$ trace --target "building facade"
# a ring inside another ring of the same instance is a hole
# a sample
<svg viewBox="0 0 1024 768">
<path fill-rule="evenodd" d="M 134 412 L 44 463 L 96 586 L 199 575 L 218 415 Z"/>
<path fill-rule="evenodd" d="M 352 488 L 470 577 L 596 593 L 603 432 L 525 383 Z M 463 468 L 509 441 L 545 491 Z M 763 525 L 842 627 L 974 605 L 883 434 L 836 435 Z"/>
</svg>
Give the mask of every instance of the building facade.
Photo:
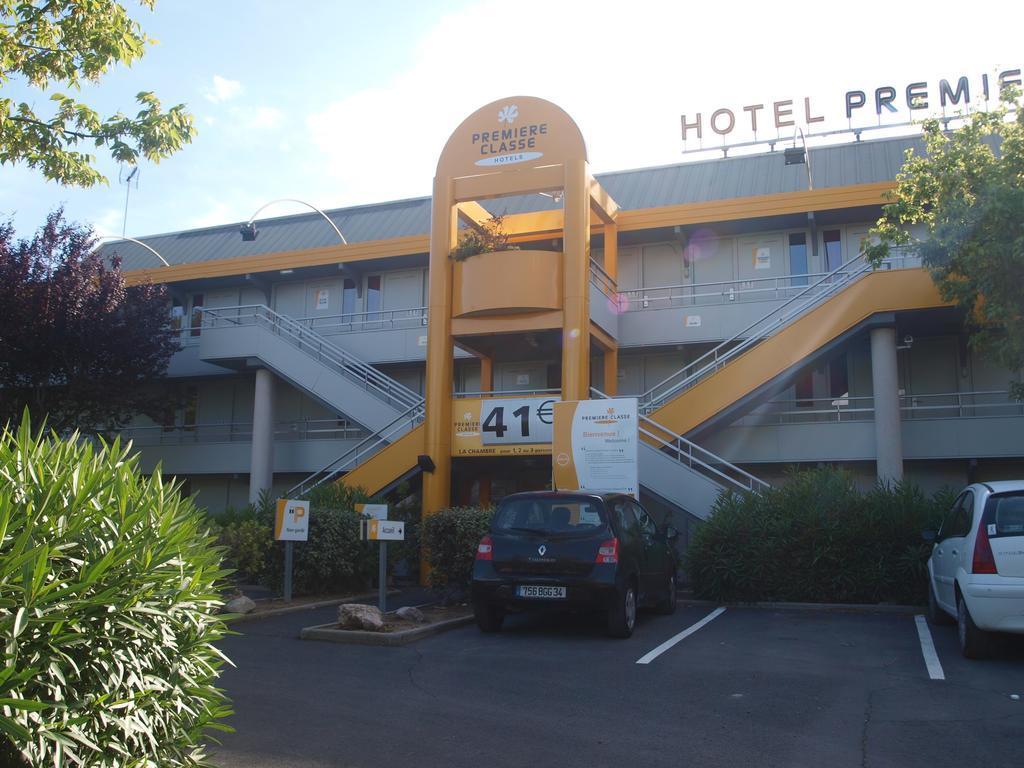
<svg viewBox="0 0 1024 768">
<path fill-rule="evenodd" d="M 894 253 L 878 270 L 866 264 L 861 253 L 908 149 L 921 147 L 915 137 L 861 141 L 809 150 L 813 178 L 775 152 L 590 176 L 582 136 L 565 112 L 542 100 L 518 97 L 486 105 L 455 130 L 439 162 L 433 197 L 326 211 L 346 243 L 320 212 L 261 220 L 242 237 L 237 224 L 143 238 L 172 266 L 156 266 L 152 253 L 130 242 L 114 243 L 130 280 L 166 283 L 183 343 L 162 383 L 185 403 L 173 424 L 154 424 L 139 416 L 125 431 L 142 453 L 143 467 L 182 477 L 200 505 L 213 509 L 244 505 L 265 489 L 276 495 L 301 493 L 317 482 L 349 482 L 382 494 L 404 481 L 422 485 L 424 513 L 452 503 L 486 502 L 515 491 L 547 487 L 551 477 L 551 449 L 463 451 L 456 424 L 488 400 L 637 396 L 644 416 L 640 477 L 645 502 L 680 523 L 705 517 L 722 488 L 756 488 L 778 481 L 790 466 L 843 465 L 865 484 L 908 478 L 927 488 L 1024 475 L 1024 409 L 1007 394 L 1020 373 L 1004 370 L 968 346 L 959 311 L 943 302 L 912 249 Z M 461 231 L 483 225 L 496 214 L 518 250 L 472 256 L 458 263 L 448 256 Z"/>
</svg>

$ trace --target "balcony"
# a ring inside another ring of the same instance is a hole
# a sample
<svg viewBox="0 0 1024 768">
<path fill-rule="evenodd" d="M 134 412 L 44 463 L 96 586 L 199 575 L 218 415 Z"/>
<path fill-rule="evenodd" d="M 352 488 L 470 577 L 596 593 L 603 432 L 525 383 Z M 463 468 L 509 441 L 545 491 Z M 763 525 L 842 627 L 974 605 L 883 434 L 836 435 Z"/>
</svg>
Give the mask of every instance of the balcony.
<svg viewBox="0 0 1024 768">
<path fill-rule="evenodd" d="M 517 314 L 562 309 L 562 252 L 535 250 L 518 250 L 476 254 L 453 264 L 452 316 L 456 318 Z"/>
</svg>

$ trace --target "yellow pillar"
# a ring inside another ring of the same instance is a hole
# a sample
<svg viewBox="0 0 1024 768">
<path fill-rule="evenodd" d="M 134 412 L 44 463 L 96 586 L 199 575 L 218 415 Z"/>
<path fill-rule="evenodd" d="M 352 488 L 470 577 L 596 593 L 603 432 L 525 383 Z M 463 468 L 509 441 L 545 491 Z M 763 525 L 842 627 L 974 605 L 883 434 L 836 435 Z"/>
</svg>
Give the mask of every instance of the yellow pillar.
<svg viewBox="0 0 1024 768">
<path fill-rule="evenodd" d="M 603 357 L 604 386 L 603 389 L 604 393 L 610 396 L 615 396 L 617 393 L 618 351 L 617 347 L 605 349 Z"/>
<path fill-rule="evenodd" d="M 493 390 L 493 358 L 486 356 L 480 356 L 480 392 L 489 392 Z"/>
<path fill-rule="evenodd" d="M 589 398 L 590 375 L 589 266 L 590 250 L 590 197 L 587 183 L 589 174 L 586 160 L 570 158 L 565 165 L 564 202 L 563 306 L 562 391 L 563 400 L 581 400 Z"/>
<path fill-rule="evenodd" d="M 434 189 L 429 266 L 428 319 L 428 338 L 426 364 L 426 390 L 425 449 L 435 466 L 435 471 L 423 473 L 422 512 L 424 516 L 449 506 L 451 486 L 451 408 L 453 373 L 453 361 L 451 327 L 451 264 L 449 254 L 457 234 L 457 210 L 454 205 L 454 184 L 448 179 L 437 178 L 434 183 Z"/>
</svg>

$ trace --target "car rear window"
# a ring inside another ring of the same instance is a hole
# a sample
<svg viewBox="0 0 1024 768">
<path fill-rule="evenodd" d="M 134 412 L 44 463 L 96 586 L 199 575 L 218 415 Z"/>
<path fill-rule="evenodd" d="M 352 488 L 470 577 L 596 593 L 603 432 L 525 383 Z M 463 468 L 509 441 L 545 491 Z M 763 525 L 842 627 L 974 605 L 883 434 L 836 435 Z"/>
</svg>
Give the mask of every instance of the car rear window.
<svg viewBox="0 0 1024 768">
<path fill-rule="evenodd" d="M 1024 536 L 1024 493 L 1000 494 L 991 496 L 988 502 L 988 509 L 985 517 L 988 525 L 995 525 L 994 535 L 990 529 L 990 535 L 1003 536 Z"/>
<path fill-rule="evenodd" d="M 509 499 L 503 500 L 494 518 L 493 527 L 494 531 L 514 531 L 569 535 L 591 533 L 606 526 L 605 510 L 598 500 L 583 498 L 541 498 Z"/>
</svg>

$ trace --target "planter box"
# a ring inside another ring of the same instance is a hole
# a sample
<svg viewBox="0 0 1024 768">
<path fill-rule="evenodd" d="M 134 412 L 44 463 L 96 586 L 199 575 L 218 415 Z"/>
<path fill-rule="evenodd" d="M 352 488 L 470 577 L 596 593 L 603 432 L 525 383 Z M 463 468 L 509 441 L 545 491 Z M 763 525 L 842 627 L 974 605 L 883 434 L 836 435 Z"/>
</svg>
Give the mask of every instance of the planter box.
<svg viewBox="0 0 1024 768">
<path fill-rule="evenodd" d="M 562 309 L 562 252 L 531 250 L 513 250 L 478 254 L 453 263 L 452 316 L 456 318 L 513 314 Z"/>
<path fill-rule="evenodd" d="M 475 620 L 471 613 L 432 623 L 424 624 L 408 630 L 393 632 L 375 632 L 339 629 L 336 622 L 303 628 L 300 632 L 300 639 L 364 645 L 402 646 L 445 631 L 470 624 Z"/>
</svg>

